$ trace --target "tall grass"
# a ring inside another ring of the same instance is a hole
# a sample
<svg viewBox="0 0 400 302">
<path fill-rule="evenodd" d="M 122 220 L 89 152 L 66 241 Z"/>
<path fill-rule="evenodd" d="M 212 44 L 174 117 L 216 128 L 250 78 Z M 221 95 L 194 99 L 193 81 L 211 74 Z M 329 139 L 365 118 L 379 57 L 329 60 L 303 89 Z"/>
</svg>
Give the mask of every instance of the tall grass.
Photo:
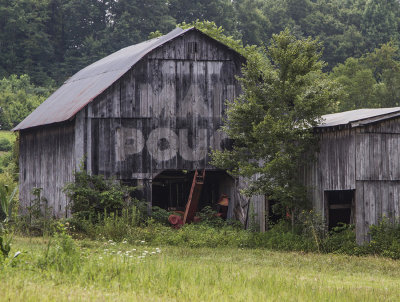
<svg viewBox="0 0 400 302">
<path fill-rule="evenodd" d="M 160 252 L 141 241 L 134 245 L 109 241 L 97 242 L 85 240 L 73 242 L 80 253 L 80 257 L 71 256 L 72 263 L 67 263 L 71 269 L 64 269 L 56 265 L 39 265 L 48 246 L 48 240 L 17 238 L 13 251 L 20 250 L 24 251 L 19 260 L 1 267 L 0 300 L 9 301 L 86 301 L 90 300 L 111 301 L 398 301 L 400 297 L 399 285 L 400 275 L 400 263 L 392 260 L 370 257 L 366 258 L 334 255 L 274 252 L 262 249 L 218 248 L 160 247 Z M 63 257 L 69 257 L 66 252 Z"/>
</svg>

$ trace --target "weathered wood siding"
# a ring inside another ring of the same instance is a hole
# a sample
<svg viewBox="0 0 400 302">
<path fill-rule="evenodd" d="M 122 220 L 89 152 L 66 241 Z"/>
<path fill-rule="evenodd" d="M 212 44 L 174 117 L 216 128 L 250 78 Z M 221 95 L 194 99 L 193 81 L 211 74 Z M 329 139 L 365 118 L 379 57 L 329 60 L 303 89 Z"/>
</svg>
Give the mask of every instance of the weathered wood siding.
<svg viewBox="0 0 400 302">
<path fill-rule="evenodd" d="M 356 165 L 357 169 L 356 178 L 357 187 L 356 192 L 356 222 L 357 240 L 361 242 L 369 239 L 368 235 L 369 227 L 373 224 L 377 224 L 384 215 L 392 221 L 400 217 L 399 209 L 400 199 L 400 119 L 391 119 L 355 129 L 354 133 L 356 140 Z"/>
<path fill-rule="evenodd" d="M 20 189 L 19 196 L 21 204 L 25 210 L 33 198 L 31 192 L 34 187 L 43 188 L 42 196 L 47 198 L 51 207 L 53 208 L 53 213 L 59 217 L 66 216 L 66 211 L 67 199 L 62 190 L 65 184 L 73 179 L 73 172 L 75 167 L 74 156 L 74 121 L 66 124 L 29 129 L 20 132 L 20 155 L 19 160 L 20 172 L 19 179 L 20 183 L 19 188 Z"/>
<path fill-rule="evenodd" d="M 369 239 L 368 235 L 369 227 L 373 224 L 377 224 L 384 215 L 392 221 L 400 218 L 400 119 L 396 118 L 377 122 L 373 124 L 340 130 L 336 128 L 327 129 L 319 132 L 320 142 L 320 150 L 317 155 L 317 161 L 304 170 L 304 183 L 308 185 L 310 190 L 310 196 L 315 208 L 325 214 L 326 208 L 326 202 L 324 198 L 324 191 L 331 190 L 355 190 L 355 212 L 357 241 L 360 243 Z"/>
<path fill-rule="evenodd" d="M 348 129 L 338 131 L 324 131 L 319 134 L 319 151 L 316 156 L 316 160 L 304 171 L 303 179 L 305 184 L 309 187 L 310 193 L 310 197 L 313 203 L 314 208 L 324 214 L 325 209 L 324 190 L 350 190 L 355 189 L 356 185 L 355 178 L 356 170 L 355 153 L 356 155 L 354 134 Z"/>
<path fill-rule="evenodd" d="M 208 165 L 210 148 L 219 149 L 224 142 L 224 135 L 218 130 L 222 124 L 226 100 L 233 100 L 239 92 L 239 86 L 235 78 L 240 72 L 241 62 L 233 52 L 227 51 L 212 40 L 193 32 L 167 44 L 150 54 L 88 106 L 87 115 L 90 128 L 91 150 L 87 150 L 89 165 L 93 173 L 99 173 L 109 176 L 113 175 L 120 179 L 150 179 L 161 171 L 169 169 L 182 169 L 189 170 L 206 168 L 213 169 Z M 197 52 L 193 52 L 193 43 L 197 43 Z"/>
</svg>

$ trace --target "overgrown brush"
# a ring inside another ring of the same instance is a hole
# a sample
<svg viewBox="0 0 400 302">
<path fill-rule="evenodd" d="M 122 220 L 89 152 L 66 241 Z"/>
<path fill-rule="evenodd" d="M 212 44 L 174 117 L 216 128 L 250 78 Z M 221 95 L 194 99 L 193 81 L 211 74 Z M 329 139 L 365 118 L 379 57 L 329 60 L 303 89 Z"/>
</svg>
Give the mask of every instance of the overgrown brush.
<svg viewBox="0 0 400 302">
<path fill-rule="evenodd" d="M 137 199 L 130 197 L 135 188 L 123 185 L 118 181 L 111 179 L 107 179 L 102 175 L 89 175 L 81 166 L 81 170 L 74 173 L 74 181 L 66 185 L 63 190 L 70 199 L 71 200 L 70 209 L 74 217 L 75 217 L 79 220 L 89 220 L 94 223 L 98 222 L 108 213 L 122 213 L 122 210 L 127 208 L 132 205 L 138 206 L 142 206 Z"/>
<path fill-rule="evenodd" d="M 63 272 L 70 272 L 75 270 L 79 268 L 81 261 L 81 253 L 75 242 L 72 238 L 67 232 L 66 226 L 60 222 L 58 222 L 53 236 L 49 239 L 48 243 L 44 252 L 38 261 L 38 266 L 42 268 L 52 268 L 58 271 Z"/>
<path fill-rule="evenodd" d="M 5 217 L 4 220 L 0 221 L 0 263 L 6 258 L 7 258 L 11 249 L 11 243 L 13 236 L 13 230 L 11 224 L 10 225 L 12 214 L 14 197 L 17 191 L 17 186 L 12 190 L 7 186 L 3 186 L 5 187 L 0 187 L 0 208 L 2 212 Z"/>
</svg>

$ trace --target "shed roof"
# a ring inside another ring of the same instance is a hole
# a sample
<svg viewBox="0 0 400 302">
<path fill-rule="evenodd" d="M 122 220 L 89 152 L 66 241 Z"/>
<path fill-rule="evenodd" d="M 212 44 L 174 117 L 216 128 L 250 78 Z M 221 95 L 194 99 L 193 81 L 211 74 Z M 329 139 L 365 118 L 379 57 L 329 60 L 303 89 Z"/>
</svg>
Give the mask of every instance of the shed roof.
<svg viewBox="0 0 400 302">
<path fill-rule="evenodd" d="M 330 114 L 322 116 L 323 122 L 316 128 L 324 128 L 342 126 L 348 125 L 346 126 L 354 127 L 371 123 L 395 117 L 400 115 L 400 107 L 395 107 L 391 108 L 385 108 L 365 109 L 361 109 L 349 111 L 338 113 Z"/>
<path fill-rule="evenodd" d="M 177 28 L 166 35 L 124 48 L 86 67 L 78 72 L 70 78 L 35 110 L 12 130 L 16 131 L 43 125 L 51 124 L 65 121 L 71 119 L 82 109 L 96 97 L 109 87 L 129 70 L 147 54 L 166 43 L 173 40 L 189 31 L 196 31 L 205 34 L 193 27 L 188 29 Z M 227 46 L 217 41 L 222 45 Z"/>
</svg>

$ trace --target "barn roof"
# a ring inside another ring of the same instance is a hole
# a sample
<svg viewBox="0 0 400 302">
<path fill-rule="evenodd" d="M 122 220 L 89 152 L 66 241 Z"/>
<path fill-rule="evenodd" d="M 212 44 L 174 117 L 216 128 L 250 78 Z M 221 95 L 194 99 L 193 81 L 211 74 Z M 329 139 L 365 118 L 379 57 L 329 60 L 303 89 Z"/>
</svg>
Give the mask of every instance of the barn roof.
<svg viewBox="0 0 400 302">
<path fill-rule="evenodd" d="M 86 67 L 78 72 L 70 78 L 35 110 L 26 118 L 13 129 L 15 131 L 43 125 L 51 124 L 65 121 L 71 119 L 82 109 L 96 97 L 109 87 L 129 70 L 146 55 L 164 44 L 184 34 L 189 31 L 196 31 L 205 34 L 193 27 L 188 29 L 177 28 L 166 35 L 124 48 Z M 216 41 L 225 47 L 230 48 L 218 41 Z"/>
<path fill-rule="evenodd" d="M 330 114 L 322 116 L 323 122 L 316 128 L 324 128 L 342 126 L 347 126 L 354 127 L 371 123 L 395 117 L 400 115 L 400 107 L 395 107 L 391 108 L 362 109 L 355 110 L 338 113 Z"/>
</svg>

